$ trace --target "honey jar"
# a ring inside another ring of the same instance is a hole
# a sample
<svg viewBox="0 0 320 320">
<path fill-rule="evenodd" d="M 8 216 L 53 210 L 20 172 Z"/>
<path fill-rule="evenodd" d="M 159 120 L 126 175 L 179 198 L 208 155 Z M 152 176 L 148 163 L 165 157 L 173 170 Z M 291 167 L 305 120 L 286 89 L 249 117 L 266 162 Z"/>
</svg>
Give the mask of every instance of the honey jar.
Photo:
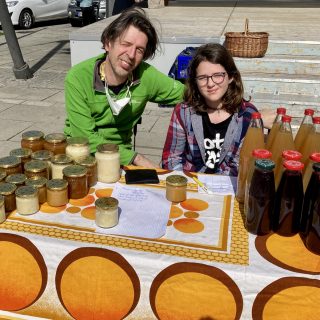
<svg viewBox="0 0 320 320">
<path fill-rule="evenodd" d="M 13 174 L 9 175 L 5 178 L 5 182 L 9 183 L 13 183 L 14 184 L 18 187 L 26 184 L 25 183 L 25 182 L 27 179 L 26 175 L 21 173 L 17 173 L 19 174 Z"/>
<path fill-rule="evenodd" d="M 87 175 L 87 170 L 85 167 L 78 165 L 70 165 L 63 169 L 63 179 L 67 180 L 68 182 L 68 195 L 70 199 L 77 199 L 82 198 L 86 196 L 88 192 Z"/>
<path fill-rule="evenodd" d="M 90 155 L 89 141 L 88 138 L 84 137 L 71 137 L 67 139 L 66 154 L 71 157 L 74 161 L 77 161 L 81 159 Z"/>
<path fill-rule="evenodd" d="M 16 200 L 17 212 L 22 215 L 30 215 L 35 213 L 40 210 L 39 209 L 38 191 L 35 187 L 28 185 L 30 186 L 22 186 L 18 188 L 15 192 L 16 196 Z"/>
<path fill-rule="evenodd" d="M 25 132 L 22 134 L 21 147 L 24 148 L 28 148 L 32 150 L 33 152 L 44 149 L 43 148 L 44 140 L 44 134 L 42 131 L 38 131 L 34 130 L 35 131 L 29 131 Z"/>
<path fill-rule="evenodd" d="M 31 160 L 31 158 L 32 150 L 27 148 L 18 148 L 10 151 L 10 155 L 13 156 L 15 156 L 21 159 L 22 169 L 22 174 L 24 170 L 24 164 L 29 161 Z"/>
<path fill-rule="evenodd" d="M 0 195 L 0 224 L 4 222 L 6 219 L 5 207 L 4 202 L 4 196 L 2 195 Z"/>
<path fill-rule="evenodd" d="M 65 152 L 67 144 L 67 139 L 65 134 L 61 133 L 52 133 L 47 135 L 46 135 L 44 139 L 45 139 L 44 144 L 44 149 L 50 151 L 55 155 L 60 154 L 65 154 Z"/>
<path fill-rule="evenodd" d="M 24 172 L 27 177 L 29 178 L 35 176 L 41 176 L 47 178 L 48 178 L 48 166 L 46 161 L 40 160 L 31 160 L 25 164 Z"/>
<path fill-rule="evenodd" d="M 8 156 L 0 158 L 0 169 L 3 169 L 6 173 L 6 175 L 14 174 L 18 173 L 22 173 L 21 159 L 15 156 Z"/>
<path fill-rule="evenodd" d="M 38 195 L 40 205 L 41 204 L 46 202 L 47 200 L 47 195 L 46 184 L 48 180 L 46 178 L 42 177 L 34 176 L 35 177 L 28 178 L 25 183 L 25 185 L 30 185 L 34 187 L 38 190 Z"/>
<path fill-rule="evenodd" d="M 106 183 L 114 183 L 120 179 L 120 158 L 119 149 L 118 145 L 114 144 L 101 144 L 97 146 L 97 151 L 94 157 L 97 159 L 98 181 Z"/>
<path fill-rule="evenodd" d="M 71 157 L 65 154 L 57 154 L 51 158 L 51 178 L 54 179 L 62 179 L 63 177 L 63 169 L 68 166 L 73 164 L 73 161 Z"/>
<path fill-rule="evenodd" d="M 16 201 L 15 192 L 17 188 L 17 186 L 11 183 L 1 183 L 0 186 L 0 195 L 2 195 L 4 196 L 5 210 L 6 212 L 10 212 L 16 209 Z"/>
<path fill-rule="evenodd" d="M 116 198 L 110 197 L 101 197 L 95 201 L 96 210 L 96 214 L 95 221 L 97 226 L 104 228 L 110 228 L 118 224 L 118 201 Z"/>
<path fill-rule="evenodd" d="M 168 201 L 177 202 L 181 202 L 185 200 L 186 200 L 186 196 L 187 178 L 181 175 L 171 175 L 166 178 L 166 197 Z"/>
<path fill-rule="evenodd" d="M 97 182 L 98 181 L 97 176 L 97 163 L 96 158 L 90 155 L 80 160 L 76 161 L 76 164 L 83 166 L 87 168 L 87 173 L 88 187 L 94 186 Z"/>
<path fill-rule="evenodd" d="M 67 204 L 69 199 L 68 196 L 68 183 L 66 180 L 60 179 L 53 179 L 48 181 L 46 185 L 47 187 L 47 203 L 51 206 L 55 207 L 62 206 Z"/>
</svg>

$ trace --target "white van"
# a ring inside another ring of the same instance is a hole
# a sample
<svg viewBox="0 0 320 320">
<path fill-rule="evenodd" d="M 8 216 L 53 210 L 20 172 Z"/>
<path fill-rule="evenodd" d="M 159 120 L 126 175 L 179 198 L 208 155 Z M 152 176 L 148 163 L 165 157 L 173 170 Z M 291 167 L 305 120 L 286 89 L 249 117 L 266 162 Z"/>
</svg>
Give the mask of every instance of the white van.
<svg viewBox="0 0 320 320">
<path fill-rule="evenodd" d="M 18 25 L 22 28 L 27 29 L 31 28 L 35 22 L 50 20 L 68 18 L 68 6 L 69 0 L 6 0 L 7 5 L 11 18 L 13 25 Z"/>
</svg>

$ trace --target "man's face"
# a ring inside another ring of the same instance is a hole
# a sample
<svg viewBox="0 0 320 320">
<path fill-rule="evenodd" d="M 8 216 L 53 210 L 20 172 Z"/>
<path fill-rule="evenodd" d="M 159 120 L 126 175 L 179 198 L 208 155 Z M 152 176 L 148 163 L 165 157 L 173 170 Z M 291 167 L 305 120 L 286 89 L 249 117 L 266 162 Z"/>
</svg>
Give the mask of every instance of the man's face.
<svg viewBox="0 0 320 320">
<path fill-rule="evenodd" d="M 108 50 L 107 63 L 107 80 L 110 85 L 116 85 L 122 83 L 127 79 L 129 74 L 139 65 L 143 58 L 146 48 L 148 40 L 146 34 L 142 32 L 138 29 L 131 25 L 127 30 L 124 31 L 122 35 L 113 42 L 106 43 L 104 47 L 107 52 Z"/>
</svg>

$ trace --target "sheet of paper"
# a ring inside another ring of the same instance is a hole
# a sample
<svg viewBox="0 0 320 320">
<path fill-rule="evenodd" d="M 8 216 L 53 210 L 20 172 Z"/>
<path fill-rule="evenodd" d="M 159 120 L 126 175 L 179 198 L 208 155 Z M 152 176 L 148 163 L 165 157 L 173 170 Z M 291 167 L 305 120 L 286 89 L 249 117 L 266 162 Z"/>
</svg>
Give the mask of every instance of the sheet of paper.
<svg viewBox="0 0 320 320">
<path fill-rule="evenodd" d="M 237 178 L 235 177 L 219 175 L 204 175 L 198 174 L 198 178 L 208 189 L 216 194 L 233 194 L 233 196 L 236 192 L 237 184 Z M 205 193 L 205 191 L 200 187 L 198 187 L 198 192 L 201 193 Z"/>
<path fill-rule="evenodd" d="M 117 182 L 111 196 L 119 200 L 119 224 L 112 228 L 103 228 L 97 227 L 96 231 L 101 233 L 152 238 L 159 238 L 165 234 L 170 211 L 171 202 L 167 201 L 165 197 L 165 190 L 153 188 L 155 189 L 124 185 Z"/>
</svg>

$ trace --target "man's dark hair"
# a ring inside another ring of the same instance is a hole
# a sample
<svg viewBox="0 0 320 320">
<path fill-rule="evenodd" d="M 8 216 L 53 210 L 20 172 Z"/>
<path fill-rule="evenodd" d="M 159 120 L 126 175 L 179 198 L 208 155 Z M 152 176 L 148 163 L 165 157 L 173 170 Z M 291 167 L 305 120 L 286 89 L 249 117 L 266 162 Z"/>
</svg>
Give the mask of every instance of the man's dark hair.
<svg viewBox="0 0 320 320">
<path fill-rule="evenodd" d="M 146 60 L 154 57 L 159 44 L 159 40 L 158 36 L 154 27 L 146 15 L 145 11 L 140 8 L 133 7 L 122 12 L 119 17 L 112 21 L 104 30 L 101 36 L 101 41 L 104 46 L 108 41 L 113 42 L 118 38 L 131 26 L 133 26 L 138 29 L 142 32 L 146 34 L 148 40 L 146 48 L 143 59 Z"/>
</svg>

